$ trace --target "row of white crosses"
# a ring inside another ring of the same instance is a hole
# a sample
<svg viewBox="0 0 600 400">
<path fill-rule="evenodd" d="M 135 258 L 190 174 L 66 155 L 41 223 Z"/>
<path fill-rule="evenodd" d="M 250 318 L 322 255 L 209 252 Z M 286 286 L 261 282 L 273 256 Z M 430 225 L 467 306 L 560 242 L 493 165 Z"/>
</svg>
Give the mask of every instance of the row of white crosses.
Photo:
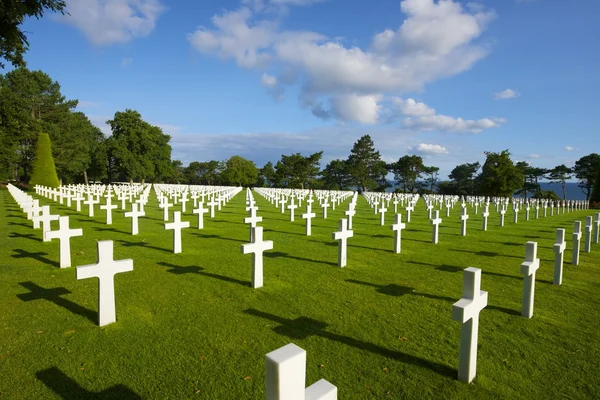
<svg viewBox="0 0 600 400">
<path fill-rule="evenodd" d="M 263 253 L 264 251 L 273 249 L 273 242 L 263 240 L 263 227 L 257 225 L 257 223 L 262 221 L 262 217 L 258 217 L 256 214 L 258 208 L 255 204 L 252 193 L 248 188 L 246 194 L 246 209 L 250 214 L 249 218 L 245 218 L 244 222 L 250 224 L 250 243 L 241 245 L 241 250 L 242 254 L 253 254 L 252 265 L 252 288 L 259 288 L 263 286 Z"/>
</svg>

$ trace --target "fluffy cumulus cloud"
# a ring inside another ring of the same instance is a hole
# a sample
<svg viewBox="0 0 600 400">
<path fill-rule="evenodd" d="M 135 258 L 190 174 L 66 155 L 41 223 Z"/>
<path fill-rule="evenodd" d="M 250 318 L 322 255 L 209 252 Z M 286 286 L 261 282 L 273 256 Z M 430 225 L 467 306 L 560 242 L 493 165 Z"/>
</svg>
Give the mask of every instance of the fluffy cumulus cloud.
<svg viewBox="0 0 600 400">
<path fill-rule="evenodd" d="M 503 100 L 515 98 L 520 96 L 520 94 L 515 90 L 508 88 L 507 89 L 494 93 L 494 98 L 496 99 Z"/>
<path fill-rule="evenodd" d="M 91 43 L 101 46 L 126 43 L 134 39 L 148 36 L 154 30 L 156 22 L 165 9 L 159 0 L 69 0 L 66 8 L 67 14 L 57 17 L 61 21 L 74 26 L 84 34 Z"/>
<path fill-rule="evenodd" d="M 428 155 L 435 154 L 447 154 L 448 150 L 443 146 L 436 144 L 431 144 L 421 143 L 414 147 L 411 147 L 410 150 L 416 153 Z"/>
<path fill-rule="evenodd" d="M 495 14 L 481 7 L 463 7 L 459 2 L 451 0 L 404 0 L 400 2 L 405 19 L 397 29 L 386 29 L 374 35 L 369 46 L 365 48 L 344 45 L 340 40 L 328 37 L 317 32 L 283 30 L 280 25 L 282 14 L 261 11 L 268 6 L 307 5 L 320 2 L 313 0 L 244 0 L 241 8 L 213 16 L 210 27 L 202 26 L 188 35 L 189 42 L 199 52 L 225 59 L 232 59 L 242 68 L 256 69 L 277 78 L 269 81 L 271 94 L 276 86 L 278 96 L 283 96 L 286 89 L 293 85 L 300 85 L 300 104 L 312 111 L 315 116 L 371 124 L 382 120 L 382 116 L 388 114 L 389 98 L 421 89 L 428 83 L 464 72 L 488 54 L 488 50 L 477 41 Z M 492 119 L 474 124 L 466 121 L 454 125 L 473 130 L 496 126 Z M 434 118 L 428 126 L 448 126 L 433 114 L 418 116 Z"/>
<path fill-rule="evenodd" d="M 569 146 L 565 146 L 564 150 L 569 152 L 574 150 L 574 147 Z"/>
</svg>

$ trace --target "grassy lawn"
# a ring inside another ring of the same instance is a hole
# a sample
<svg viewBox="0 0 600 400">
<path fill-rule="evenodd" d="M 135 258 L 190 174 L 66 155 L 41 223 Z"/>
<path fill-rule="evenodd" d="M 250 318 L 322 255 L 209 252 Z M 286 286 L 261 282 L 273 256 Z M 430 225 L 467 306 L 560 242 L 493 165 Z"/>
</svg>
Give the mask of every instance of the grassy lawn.
<svg viewBox="0 0 600 400">
<path fill-rule="evenodd" d="M 518 225 L 512 224 L 512 210 L 506 214 L 506 227 L 499 227 L 499 217 L 491 206 L 488 232 L 481 232 L 481 217 L 471 211 L 466 238 L 461 236 L 458 204 L 447 219 L 441 211 L 440 244 L 431 244 L 431 228 L 423 202 L 419 203 L 403 235 L 401 254 L 393 254 L 392 212 L 387 214 L 384 227 L 363 198 L 359 198 L 354 223 L 354 237 L 349 240 L 347 268 L 337 268 L 337 243 L 330 238 L 350 200 L 324 218 L 318 208 L 311 238 L 304 236 L 303 206 L 294 222 L 256 193 L 265 239 L 274 241 L 274 250 L 265 253 L 264 288 L 251 290 L 251 256 L 241 254 L 240 245 L 249 240 L 243 190 L 211 220 L 205 215 L 205 230 L 196 230 L 197 218 L 189 208 L 183 219 L 192 223 L 183 233 L 183 254 L 172 254 L 172 231 L 166 231 L 153 191 L 137 236 L 130 236 L 130 222 L 121 211 L 113 213 L 113 226 L 104 225 L 105 212 L 96 208 L 96 218 L 87 218 L 87 205 L 81 214 L 43 198 L 53 212 L 71 216 L 71 228 L 83 227 L 84 236 L 71 239 L 73 266 L 96 263 L 96 240 L 114 240 L 116 259 L 133 258 L 135 271 L 116 275 L 117 323 L 101 328 L 97 326 L 97 279 L 76 280 L 75 268 L 59 269 L 58 241 L 42 243 L 41 230 L 35 230 L 5 189 L 0 194 L 0 399 L 66 398 L 223 399 L 264 399 L 265 354 L 291 342 L 307 350 L 307 385 L 324 378 L 338 387 L 339 399 L 502 398 L 600 398 L 600 245 L 593 245 L 591 254 L 582 253 L 579 267 L 570 265 L 573 222 L 593 213 L 590 209 L 526 222 L 522 211 Z M 482 269 L 482 290 L 489 291 L 489 305 L 480 315 L 478 370 L 473 385 L 456 381 L 460 324 L 451 319 L 451 305 L 461 297 L 463 269 L 470 266 Z M 530 320 L 520 316 L 523 279 L 519 271 L 527 240 L 537 241 L 541 266 L 537 274 L 534 317 Z M 568 229 L 563 286 L 552 286 L 555 228 Z"/>
</svg>

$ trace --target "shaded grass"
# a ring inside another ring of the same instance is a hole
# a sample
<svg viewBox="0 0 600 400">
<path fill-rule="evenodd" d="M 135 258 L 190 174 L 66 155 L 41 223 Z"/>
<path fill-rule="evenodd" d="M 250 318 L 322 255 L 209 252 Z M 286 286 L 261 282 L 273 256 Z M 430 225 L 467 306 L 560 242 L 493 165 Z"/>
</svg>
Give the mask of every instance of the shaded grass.
<svg viewBox="0 0 600 400">
<path fill-rule="evenodd" d="M 402 254 L 393 254 L 392 213 L 388 213 L 385 227 L 361 197 L 353 223 L 355 236 L 349 240 L 347 268 L 336 267 L 337 249 L 331 235 L 347 207 L 347 201 L 324 220 L 318 209 L 311 238 L 306 238 L 298 209 L 295 222 L 255 193 L 267 240 L 274 240 L 274 250 L 265 253 L 265 287 L 251 290 L 251 258 L 240 253 L 240 245 L 249 239 L 243 191 L 211 219 L 205 217 L 205 230 L 196 230 L 197 218 L 189 208 L 183 219 L 191 222 L 191 228 L 183 231 L 183 254 L 172 254 L 172 231 L 166 231 L 154 195 L 145 210 L 148 217 L 140 219 L 139 236 L 130 236 L 130 223 L 121 210 L 114 211 L 112 227 L 104 225 L 104 212 L 96 208 L 96 218 L 73 211 L 42 198 L 62 215 L 72 215 L 71 227 L 83 227 L 84 236 L 71 239 L 73 265 L 96 263 L 96 240 L 114 240 L 116 259 L 133 258 L 135 271 L 116 275 L 117 323 L 100 329 L 97 325 L 97 281 L 75 279 L 75 268 L 58 269 L 58 242 L 44 243 L 6 191 L 0 191 L 0 244 L 0 330 L 0 391 L 6 399 L 57 398 L 249 399 L 264 398 L 264 355 L 292 341 L 307 351 L 307 385 L 324 377 L 338 387 L 341 399 L 390 398 L 538 398 L 550 392 L 554 397 L 599 398 L 600 323 L 596 315 L 600 304 L 599 247 L 594 245 L 592 254 L 582 254 L 580 266 L 565 265 L 563 286 L 552 286 L 555 228 L 564 227 L 570 235 L 574 223 L 592 212 L 582 211 L 514 224 L 507 214 L 505 227 L 499 227 L 499 218 L 492 209 L 487 233 L 481 231 L 481 216 L 471 214 L 466 238 L 460 236 L 459 206 L 440 225 L 440 243 L 433 246 L 427 212 L 420 203 L 403 233 Z M 483 269 L 482 289 L 489 292 L 489 305 L 480 315 L 478 375 L 472 386 L 455 381 L 460 325 L 451 319 L 451 305 L 461 297 L 462 269 L 471 266 Z M 531 321 L 520 317 L 522 281 L 519 271 L 527 240 L 537 240 L 541 267 L 537 275 L 535 314 Z"/>
</svg>

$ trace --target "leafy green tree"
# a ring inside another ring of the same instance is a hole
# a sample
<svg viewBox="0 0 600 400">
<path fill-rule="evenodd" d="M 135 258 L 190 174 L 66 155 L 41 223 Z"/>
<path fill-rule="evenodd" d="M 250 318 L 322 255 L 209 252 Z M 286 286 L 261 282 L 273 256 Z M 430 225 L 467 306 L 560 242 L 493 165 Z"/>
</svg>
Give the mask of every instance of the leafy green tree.
<svg viewBox="0 0 600 400">
<path fill-rule="evenodd" d="M 0 2 L 0 58 L 12 63 L 16 67 L 25 67 L 26 64 L 23 58 L 23 54 L 28 50 L 29 44 L 26 34 L 20 28 L 26 17 L 33 17 L 38 19 L 42 17 L 45 11 L 60 12 L 64 14 L 64 10 L 66 6 L 65 0 L 4 0 Z M 0 61 L 0 68 L 5 68 L 5 64 Z"/>
<path fill-rule="evenodd" d="M 109 162 L 119 175 L 119 179 L 126 179 L 130 181 L 139 180 L 143 182 L 147 180 L 159 180 L 171 173 L 171 155 L 170 136 L 163 133 L 161 128 L 151 125 L 142 119 L 141 115 L 136 111 L 128 109 L 123 112 L 116 112 L 112 120 L 107 121 L 112 130 L 112 139 L 109 143 L 110 150 L 109 155 L 113 159 Z"/>
<path fill-rule="evenodd" d="M 240 156 L 236 155 L 231 157 L 226 161 L 224 170 L 222 173 L 222 182 L 227 185 L 244 186 L 253 185 L 258 179 L 258 170 L 255 163 Z"/>
<path fill-rule="evenodd" d="M 512 196 L 518 188 L 522 187 L 523 177 L 521 170 L 513 163 L 510 157 L 510 153 L 507 149 L 500 153 L 490 152 L 485 152 L 486 160 L 482 168 L 482 172 L 477 178 L 480 190 L 484 195 L 493 196 L 501 196 L 503 197 Z"/>
<path fill-rule="evenodd" d="M 558 195 L 552 190 L 547 191 L 543 190 L 538 190 L 532 197 L 537 199 L 558 200 L 560 199 Z"/>
<path fill-rule="evenodd" d="M 563 164 L 559 165 L 550 170 L 548 176 L 552 183 L 561 183 L 563 195 L 563 200 L 566 200 L 566 181 L 572 178 L 571 177 L 572 169 Z"/>
<path fill-rule="evenodd" d="M 40 133 L 37 143 L 32 175 L 29 186 L 34 187 L 37 185 L 52 187 L 59 187 L 59 180 L 57 175 L 53 157 L 52 155 L 51 142 L 49 135 L 46 133 Z"/>
<path fill-rule="evenodd" d="M 200 162 L 196 161 L 192 162 L 185 168 L 184 172 L 187 183 L 195 185 L 216 185 L 220 183 L 220 176 L 223 165 L 218 161 L 212 160 L 208 162 Z"/>
<path fill-rule="evenodd" d="M 347 161 L 348 165 L 348 171 L 352 179 L 352 183 L 357 186 L 363 191 L 371 190 L 381 185 L 381 182 L 384 181 L 387 174 L 386 164 L 381 160 L 381 156 L 379 152 L 375 150 L 374 143 L 369 135 L 364 135 L 358 141 L 354 143 L 351 153 Z"/>
<path fill-rule="evenodd" d="M 102 132 L 98 130 L 95 135 L 97 136 L 92 141 L 90 151 L 91 155 L 90 159 L 90 163 L 85 176 L 91 178 L 92 181 L 97 182 L 108 177 L 108 164 L 107 141 Z"/>
<path fill-rule="evenodd" d="M 322 151 L 305 157 L 298 153 L 290 155 L 283 155 L 280 161 L 275 165 L 276 179 L 282 186 L 293 188 L 298 188 L 313 187 L 320 172 L 320 161 L 323 153 Z"/>
<path fill-rule="evenodd" d="M 600 170 L 600 156 L 596 153 L 592 153 L 582 157 L 577 161 L 575 163 L 573 170 L 575 177 L 579 180 L 578 185 L 582 191 L 586 196 L 586 201 L 589 200 L 596 175 L 598 170 Z"/>
<path fill-rule="evenodd" d="M 475 195 L 475 184 L 476 174 L 480 167 L 481 166 L 479 162 L 467 163 L 456 166 L 448 176 L 452 182 L 444 184 L 444 190 L 452 192 L 453 193 L 443 193 L 445 194 L 468 195 Z"/>
<path fill-rule="evenodd" d="M 414 155 L 409 156 L 407 155 L 402 157 L 395 163 L 391 164 L 391 170 L 394 174 L 397 184 L 402 186 L 404 192 L 413 192 L 417 186 L 417 181 L 421 176 L 425 167 L 423 163 L 422 157 Z"/>
<path fill-rule="evenodd" d="M 182 161 L 178 160 L 171 160 L 171 172 L 169 176 L 165 180 L 169 183 L 176 184 L 180 184 L 185 182 L 186 178 L 184 173 L 184 169 Z"/>
<path fill-rule="evenodd" d="M 338 160 L 332 160 L 324 169 L 321 173 L 324 189 L 335 190 L 346 190 L 350 188 L 352 178 L 349 173 L 349 167 L 346 161 L 337 159 Z"/>
<path fill-rule="evenodd" d="M 439 173 L 439 167 L 431 166 L 425 166 L 422 171 L 422 173 L 426 175 L 425 183 L 432 194 L 435 190 L 436 185 L 438 181 Z"/>
<path fill-rule="evenodd" d="M 517 193 L 523 195 L 527 198 L 530 192 L 534 195 L 539 192 L 541 188 L 539 180 L 545 177 L 548 172 L 548 169 L 535 167 L 531 166 L 527 162 L 521 161 L 516 164 L 517 167 L 521 172 L 523 176 L 523 180 L 522 187 L 517 190 Z"/>
<path fill-rule="evenodd" d="M 276 177 L 276 172 L 272 163 L 272 162 L 268 161 L 259 171 L 257 185 L 259 187 L 272 187 L 276 185 L 277 178 Z"/>
<path fill-rule="evenodd" d="M 600 205 L 600 168 L 598 168 L 596 174 L 596 178 L 595 176 L 594 183 L 592 193 L 589 200 L 590 200 L 591 205 L 597 207 Z"/>
</svg>

